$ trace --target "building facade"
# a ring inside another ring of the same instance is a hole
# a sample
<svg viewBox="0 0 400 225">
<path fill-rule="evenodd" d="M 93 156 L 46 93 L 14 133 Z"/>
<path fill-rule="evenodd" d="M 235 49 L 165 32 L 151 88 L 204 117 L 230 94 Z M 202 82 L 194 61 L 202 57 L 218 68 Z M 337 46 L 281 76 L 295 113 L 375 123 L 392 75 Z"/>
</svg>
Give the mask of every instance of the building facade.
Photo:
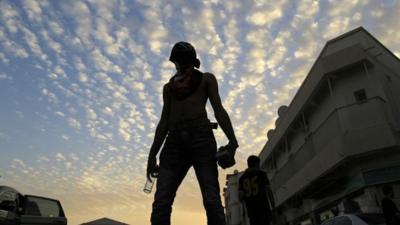
<svg viewBox="0 0 400 225">
<path fill-rule="evenodd" d="M 249 223 L 245 210 L 244 206 L 239 198 L 239 190 L 238 192 L 239 179 L 243 172 L 239 173 L 236 169 L 233 174 L 227 175 L 226 186 L 223 191 L 223 194 L 225 202 L 225 213 L 226 217 L 227 225 L 248 225 Z"/>
<path fill-rule="evenodd" d="M 275 224 L 317 224 L 322 220 L 336 214 L 359 212 L 380 212 L 381 186 L 385 184 L 393 185 L 396 195 L 400 195 L 400 60 L 367 31 L 361 27 L 328 41 L 289 106 L 283 106 L 278 109 L 278 116 L 275 129 L 268 131 L 268 140 L 260 154 L 263 169 L 268 172 L 280 220 Z"/>
</svg>

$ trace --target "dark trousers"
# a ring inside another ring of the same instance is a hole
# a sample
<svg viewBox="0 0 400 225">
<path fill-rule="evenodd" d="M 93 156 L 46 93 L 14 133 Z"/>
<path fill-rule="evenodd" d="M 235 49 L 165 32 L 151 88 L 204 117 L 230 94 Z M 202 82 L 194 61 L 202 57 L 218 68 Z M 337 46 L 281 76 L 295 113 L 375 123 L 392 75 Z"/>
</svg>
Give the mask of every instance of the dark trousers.
<svg viewBox="0 0 400 225">
<path fill-rule="evenodd" d="M 151 225 L 170 225 L 170 217 L 172 209 L 172 205 L 178 188 L 191 166 L 193 166 L 199 183 L 203 199 L 203 204 L 207 215 L 208 225 L 225 225 L 225 218 L 220 196 L 220 190 L 218 180 L 218 173 L 215 155 L 217 150 L 216 142 L 212 131 L 210 127 L 204 127 L 187 130 L 179 130 L 171 132 L 168 135 L 160 156 L 160 168 L 151 218 Z"/>
<path fill-rule="evenodd" d="M 264 204 L 258 204 L 252 205 L 246 204 L 246 208 L 249 219 L 250 225 L 270 225 L 271 219 L 271 213 L 268 207 L 264 206 Z"/>
</svg>

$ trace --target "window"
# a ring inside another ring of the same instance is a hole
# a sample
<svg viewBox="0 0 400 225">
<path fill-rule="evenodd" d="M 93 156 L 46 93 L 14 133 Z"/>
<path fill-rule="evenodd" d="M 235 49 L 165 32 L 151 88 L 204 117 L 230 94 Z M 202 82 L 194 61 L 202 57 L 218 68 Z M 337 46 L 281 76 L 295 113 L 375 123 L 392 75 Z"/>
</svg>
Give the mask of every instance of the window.
<svg viewBox="0 0 400 225">
<path fill-rule="evenodd" d="M 308 117 L 307 118 L 304 112 L 302 114 L 302 126 L 304 130 L 304 132 L 308 135 L 310 133 L 310 129 Z"/>
<path fill-rule="evenodd" d="M 333 225 L 334 220 L 332 219 L 327 219 L 323 220 L 321 225 Z"/>
<path fill-rule="evenodd" d="M 272 156 L 271 158 L 265 161 L 263 167 L 264 168 L 268 169 L 266 170 L 268 171 L 272 171 L 276 169 L 276 165 L 274 160 Z"/>
<path fill-rule="evenodd" d="M 284 143 L 284 148 L 287 154 L 288 153 L 290 154 L 287 156 L 290 156 L 291 145 L 290 144 L 290 139 L 288 138 L 290 138 L 287 134 L 284 138 L 284 142 L 283 145 Z"/>
<path fill-rule="evenodd" d="M 295 132 L 300 132 L 305 130 L 304 123 L 303 124 L 303 119 L 300 117 L 298 117 L 292 124 L 291 129 Z"/>
<path fill-rule="evenodd" d="M 58 217 L 63 216 L 58 203 L 57 201 L 48 199 L 30 196 L 26 198 L 25 207 L 25 215 L 35 216 L 52 217 Z"/>
<path fill-rule="evenodd" d="M 355 90 L 354 95 L 356 102 L 363 102 L 367 100 L 367 97 L 365 89 L 361 89 L 356 91 Z"/>
<path fill-rule="evenodd" d="M 5 190 L 1 191 L 0 189 L 0 209 L 2 210 L 11 211 L 15 212 L 17 207 L 17 193 L 14 192 L 10 190 Z"/>
<path fill-rule="evenodd" d="M 352 225 L 352 223 L 350 219 L 344 216 L 338 216 L 340 217 L 336 217 L 334 220 L 334 221 L 333 225 Z"/>
</svg>

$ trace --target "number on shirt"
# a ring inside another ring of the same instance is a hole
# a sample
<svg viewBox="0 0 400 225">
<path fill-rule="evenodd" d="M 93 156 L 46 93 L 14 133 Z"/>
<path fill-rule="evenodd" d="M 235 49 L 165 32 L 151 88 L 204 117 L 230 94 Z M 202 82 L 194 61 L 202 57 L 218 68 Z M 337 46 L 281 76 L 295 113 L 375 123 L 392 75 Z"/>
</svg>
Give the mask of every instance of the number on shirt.
<svg viewBox="0 0 400 225">
<path fill-rule="evenodd" d="M 253 178 L 248 178 L 244 179 L 243 184 L 244 191 L 245 197 L 257 196 L 259 192 L 258 184 L 257 179 L 259 177 L 251 177 Z"/>
</svg>

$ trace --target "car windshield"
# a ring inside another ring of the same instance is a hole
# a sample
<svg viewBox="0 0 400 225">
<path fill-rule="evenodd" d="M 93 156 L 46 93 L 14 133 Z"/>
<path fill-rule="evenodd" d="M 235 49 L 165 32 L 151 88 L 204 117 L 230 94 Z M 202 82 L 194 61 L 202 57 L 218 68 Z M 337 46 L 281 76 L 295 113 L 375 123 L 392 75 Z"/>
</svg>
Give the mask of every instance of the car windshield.
<svg viewBox="0 0 400 225">
<path fill-rule="evenodd" d="M 0 209 L 3 210 L 9 211 L 13 211 L 16 209 L 17 193 L 12 189 L 4 187 L 0 187 Z"/>
<path fill-rule="evenodd" d="M 384 219 L 383 214 L 358 214 L 360 215 L 356 215 L 365 222 L 370 225 L 374 225 L 385 224 L 385 217 Z"/>
</svg>

